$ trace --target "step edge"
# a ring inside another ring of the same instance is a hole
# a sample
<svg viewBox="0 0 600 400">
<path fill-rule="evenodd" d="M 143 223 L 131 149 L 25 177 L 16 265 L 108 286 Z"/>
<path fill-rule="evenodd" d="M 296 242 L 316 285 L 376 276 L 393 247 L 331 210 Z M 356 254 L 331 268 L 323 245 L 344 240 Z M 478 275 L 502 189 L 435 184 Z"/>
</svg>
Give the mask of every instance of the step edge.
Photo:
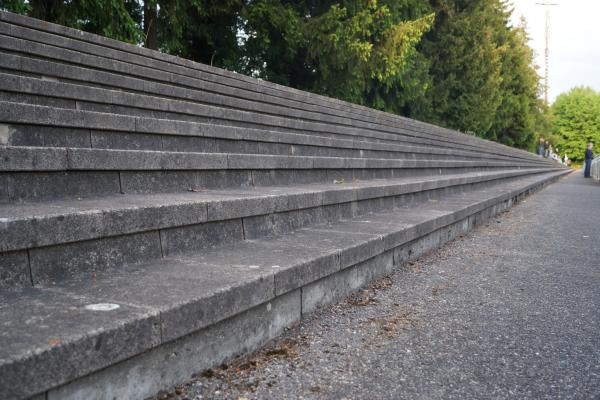
<svg viewBox="0 0 600 400">
<path fill-rule="evenodd" d="M 430 229 L 419 232 L 419 235 L 411 239 L 409 238 L 402 242 L 397 243 L 394 247 L 400 246 L 420 237 L 451 224 L 464 218 L 464 214 L 471 215 L 487 208 L 494 204 L 498 204 L 519 194 L 524 193 L 533 188 L 559 178 L 567 173 L 566 171 L 559 171 L 538 179 L 532 182 L 496 196 L 482 201 L 469 207 L 469 211 L 461 214 L 454 212 L 448 214 L 435 217 L 431 220 L 426 220 L 421 224 L 430 224 Z M 278 294 L 274 295 L 269 301 L 298 289 L 303 287 L 311 282 L 305 282 L 299 287 L 286 291 L 282 291 Z M 247 310 L 240 310 L 237 313 L 227 317 L 228 318 L 246 311 Z M 37 391 L 40 392 L 45 391 L 52 388 L 45 388 Z M 352 249 L 338 250 L 341 253 Z M 57 387 L 69 382 L 58 383 Z M 168 341 L 160 343 L 160 346 L 170 342 Z M 325 275 L 316 279 L 319 280 L 329 275 Z M 173 337 L 169 341 L 179 339 L 177 337 Z M 213 322 L 214 324 L 225 319 Z M 195 330 L 204 329 L 207 326 Z M 195 331 L 191 331 L 186 334 L 190 334 Z M 454 214 L 456 221 L 452 217 Z"/>
</svg>

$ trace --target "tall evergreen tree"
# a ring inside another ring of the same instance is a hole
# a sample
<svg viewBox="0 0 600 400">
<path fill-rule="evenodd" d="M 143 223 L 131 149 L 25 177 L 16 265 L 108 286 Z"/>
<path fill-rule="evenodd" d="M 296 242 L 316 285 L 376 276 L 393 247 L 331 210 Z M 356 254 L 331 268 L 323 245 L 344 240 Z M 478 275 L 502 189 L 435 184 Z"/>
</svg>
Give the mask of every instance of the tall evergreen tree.
<svg viewBox="0 0 600 400">
<path fill-rule="evenodd" d="M 159 0 L 158 33 L 158 47 L 164 51 L 185 58 L 229 69 L 237 69 L 238 61 L 241 57 L 238 47 L 239 17 L 241 10 L 244 5 L 244 0 Z"/>
<path fill-rule="evenodd" d="M 501 101 L 496 111 L 492 126 L 486 137 L 514 147 L 528 148 L 535 140 L 536 121 L 540 118 L 539 114 L 543 112 L 541 103 L 539 99 L 540 89 L 540 78 L 535 69 L 533 51 L 527 44 L 528 40 L 524 20 L 520 26 L 499 30 L 498 40 L 501 57 L 501 83 L 499 89 Z M 506 14 L 504 26 L 508 25 L 508 14 Z"/>
<path fill-rule="evenodd" d="M 430 28 L 434 14 L 423 14 L 414 19 L 407 19 L 408 12 L 397 4 L 390 8 L 385 3 L 374 0 L 296 2 L 280 0 L 258 0 L 250 3 L 243 12 L 244 30 L 249 35 L 244 44 L 245 61 L 244 70 L 263 78 L 299 88 L 382 109 L 397 110 L 397 104 L 402 104 L 404 93 L 398 88 L 407 87 L 406 94 L 423 91 L 424 83 L 419 78 L 426 80 L 426 76 L 412 74 L 413 68 L 420 60 L 415 48 L 422 35 Z"/>
<path fill-rule="evenodd" d="M 143 35 L 140 27 L 141 17 L 141 5 L 135 0 L 0 0 L 0 8 L 19 13 L 29 15 L 36 18 L 79 29 L 131 43 L 141 43 Z"/>
<path fill-rule="evenodd" d="M 431 63 L 430 73 L 433 82 L 423 101 L 415 105 L 412 113 L 415 117 L 485 137 L 494 122 L 494 115 L 501 101 L 499 89 L 501 84 L 501 54 L 496 44 L 495 21 L 497 17 L 497 0 L 430 0 L 437 15 L 434 29 L 426 35 L 421 46 L 421 51 Z"/>
</svg>

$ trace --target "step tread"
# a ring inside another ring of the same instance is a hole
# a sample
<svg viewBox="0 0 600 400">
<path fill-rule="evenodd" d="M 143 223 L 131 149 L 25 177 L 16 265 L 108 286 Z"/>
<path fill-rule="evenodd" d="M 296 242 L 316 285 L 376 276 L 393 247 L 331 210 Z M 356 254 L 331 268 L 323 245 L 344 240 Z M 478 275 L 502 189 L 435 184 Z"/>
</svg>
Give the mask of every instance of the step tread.
<svg viewBox="0 0 600 400">
<path fill-rule="evenodd" d="M 385 139 L 394 139 L 398 135 L 405 135 L 408 140 L 425 140 L 445 142 L 452 147 L 456 139 L 431 134 L 426 130 L 416 132 L 394 126 L 395 132 L 385 132 L 390 127 L 380 126 L 378 130 L 375 125 L 368 123 L 358 126 L 347 125 L 342 129 L 336 124 L 349 122 L 353 118 L 343 118 L 290 107 L 282 107 L 281 102 L 264 102 L 263 96 L 256 100 L 252 94 L 244 98 L 239 98 L 240 90 L 220 84 L 167 73 L 132 64 L 123 63 L 119 60 L 109 60 L 105 58 L 91 55 L 83 55 L 70 49 L 53 48 L 61 54 L 52 56 L 58 61 L 34 61 L 38 63 L 55 63 L 55 68 L 47 65 L 31 72 L 53 71 L 61 79 L 77 79 L 85 81 L 90 79 L 89 72 L 81 69 L 104 68 L 98 70 L 96 80 L 107 84 L 152 94 L 175 96 L 182 99 L 199 101 L 211 104 L 217 108 L 212 112 L 216 115 L 222 114 L 217 109 L 229 110 L 223 112 L 230 117 L 240 111 L 246 116 L 241 119 L 248 119 L 248 112 L 262 115 L 265 120 L 280 121 L 275 124 L 280 124 L 286 120 L 293 125 L 300 123 L 303 129 L 323 130 L 332 129 L 339 134 L 343 132 L 355 135 L 362 135 Z M 15 40 L 20 43 L 12 43 L 9 49 L 38 55 L 38 53 L 51 57 L 53 47 L 48 45 L 17 38 L 0 35 L 5 39 L 3 43 Z M 464 145 L 476 148 L 487 148 L 495 146 L 486 142 L 481 142 L 476 145 L 471 144 L 468 136 L 461 139 Z M 32 66 L 31 62 L 16 62 L 17 55 L 10 55 L 16 60 L 6 64 L 9 68 L 11 65 Z M 63 59 L 84 67 L 62 64 Z M 146 70 L 134 72 L 136 68 Z M 151 81 L 152 85 L 144 84 Z"/>
<path fill-rule="evenodd" d="M 524 178 L 495 186 L 485 190 L 450 196 L 443 202 L 429 202 L 418 207 L 387 213 L 382 213 L 333 224 L 300 230 L 284 236 L 243 242 L 211 249 L 200 253 L 170 257 L 147 264 L 123 268 L 110 275 L 50 287 L 0 290 L 0 387 L 3 397 L 31 395 L 66 382 L 192 332 L 266 302 L 279 295 L 295 289 L 459 220 L 517 194 L 546 180 L 567 173 L 559 171 Z M 119 304 L 119 309 L 105 312 L 85 310 L 84 306 L 99 303 Z M 31 382 L 37 382 L 38 387 L 27 386 Z"/>
<path fill-rule="evenodd" d="M 274 213 L 352 201 L 396 195 L 462 184 L 548 172 L 544 169 L 519 169 L 488 172 L 473 172 L 460 174 L 396 179 L 383 179 L 335 183 L 268 187 L 254 187 L 224 190 L 204 190 L 198 187 L 194 192 L 134 195 L 128 194 L 94 199 L 55 200 L 36 203 L 12 203 L 0 205 L 0 228 L 5 233 L 0 240 L 0 252 L 16 250 L 159 229 Z"/>
<path fill-rule="evenodd" d="M 121 60 L 129 60 L 131 56 L 136 60 L 137 64 L 146 65 L 150 62 L 154 68 L 196 77 L 208 78 L 212 81 L 234 83 L 229 85 L 243 89 L 250 85 L 256 93 L 263 94 L 269 90 L 275 97 L 287 99 L 292 98 L 303 104 L 315 106 L 317 110 L 330 109 L 334 114 L 346 116 L 349 111 L 351 115 L 359 115 L 378 122 L 386 120 L 390 123 L 395 124 L 402 122 L 425 129 L 434 129 L 437 135 L 454 137 L 478 143 L 486 143 L 483 139 L 467 136 L 451 130 L 392 114 L 366 108 L 366 107 L 316 94 L 299 90 L 274 83 L 257 79 L 233 72 L 199 63 L 163 53 L 131 45 L 104 37 L 33 19 L 6 12 L 0 12 L 0 19 L 9 23 L 35 29 L 35 32 L 50 33 L 54 44 L 58 38 L 92 49 L 86 51 L 93 54 L 99 51 L 103 55 Z"/>
<path fill-rule="evenodd" d="M 436 159 L 420 160 L 396 158 L 392 159 L 381 158 L 331 157 L 260 154 L 161 151 L 139 150 L 94 149 L 60 147 L 0 146 L 0 171 L 55 171 L 78 170 L 208 170 L 235 169 L 326 169 L 337 168 L 341 169 L 358 168 L 437 168 L 503 166 L 508 167 L 540 165 L 522 160 L 508 161 L 493 161 L 488 158 L 483 158 L 476 160 L 442 160 Z"/>
<path fill-rule="evenodd" d="M 179 120 L 144 117 L 137 117 L 120 114 L 62 108 L 7 101 L 0 101 L 0 120 L 6 123 L 45 125 L 88 129 L 111 130 L 130 133 L 157 134 L 199 137 L 210 137 L 233 140 L 246 140 L 262 142 L 283 143 L 351 149 L 406 152 L 468 156 L 487 157 L 508 160 L 521 159 L 536 163 L 545 164 L 548 160 L 540 159 L 531 153 L 511 156 L 504 148 L 496 147 L 486 150 L 478 150 L 463 148 L 449 148 L 437 142 L 433 144 L 413 143 L 385 143 L 358 137 L 350 139 L 292 132 L 286 132 L 264 129 L 239 127 L 227 125 Z"/>
<path fill-rule="evenodd" d="M 227 85 L 243 89 L 251 88 L 257 94 L 271 94 L 276 98 L 285 100 L 292 99 L 302 104 L 315 107 L 316 110 L 331 109 L 333 114 L 346 117 L 350 115 L 362 115 L 365 111 L 371 113 L 373 111 L 357 105 L 291 88 L 213 67 L 154 51 L 129 45 L 103 37 L 73 30 L 62 26 L 45 23 L 41 26 L 39 21 L 4 12 L 0 14 L 0 19 L 9 23 L 35 29 L 27 31 L 44 35 L 50 33 L 51 43 L 66 41 L 61 47 L 70 48 L 74 43 L 80 51 L 121 60 L 127 60 L 133 64 L 146 66 L 150 64 L 153 68 L 216 82 L 227 82 Z M 387 119 L 394 124 L 400 121 L 409 122 L 416 125 L 431 126 L 426 124 L 381 112 L 377 112 L 375 120 Z M 456 132 L 435 127 L 440 131 L 456 136 Z M 352 114 L 348 113 L 349 109 L 354 109 Z M 43 43 L 49 40 L 38 39 Z"/>
<path fill-rule="evenodd" d="M 225 105 L 209 105 L 201 102 L 202 98 L 194 98 L 188 97 L 176 99 L 169 97 L 162 97 L 158 94 L 142 94 L 70 83 L 49 81 L 31 77 L 0 73 L 0 89 L 49 97 L 54 97 L 60 94 L 60 98 L 84 102 L 81 107 L 93 112 L 93 107 L 86 106 L 85 102 L 90 102 L 113 106 L 127 107 L 133 110 L 140 109 L 163 111 L 174 113 L 180 113 L 195 117 L 201 116 L 217 119 L 228 119 L 246 122 L 253 120 L 247 112 L 258 113 L 260 111 L 245 111 L 229 108 Z M 388 132 L 387 139 L 392 141 L 399 140 L 404 136 L 415 138 L 415 132 L 407 131 L 404 126 L 395 126 L 396 132 Z M 434 145 L 448 145 L 454 148 L 457 142 L 455 138 L 429 138 L 421 132 L 421 139 L 428 139 Z M 351 123 L 351 119 L 347 118 L 336 121 L 327 118 L 326 122 L 335 125 Z M 369 130 L 365 133 L 379 132 L 377 126 L 368 124 L 362 128 Z M 478 150 L 479 148 L 468 144 L 468 136 L 461 141 L 463 145 L 471 150 Z M 497 144 L 485 143 L 484 149 L 498 148 Z M 299 113 L 292 118 L 306 119 L 306 115 Z M 196 96 L 206 96 L 213 98 L 205 93 L 198 92 Z M 281 115 L 276 112 L 275 116 Z"/>
</svg>

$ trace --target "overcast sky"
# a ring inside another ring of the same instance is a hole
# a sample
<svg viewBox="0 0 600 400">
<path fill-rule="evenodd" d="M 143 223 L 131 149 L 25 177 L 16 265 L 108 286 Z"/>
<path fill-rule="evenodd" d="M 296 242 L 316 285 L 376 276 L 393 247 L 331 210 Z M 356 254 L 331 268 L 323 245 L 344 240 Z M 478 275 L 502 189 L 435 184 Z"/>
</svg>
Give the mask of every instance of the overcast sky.
<svg viewBox="0 0 600 400">
<path fill-rule="evenodd" d="M 579 85 L 587 85 L 600 92 L 600 0 L 550 0 L 549 3 L 556 3 L 560 5 L 550 7 L 550 77 L 549 102 L 553 101 L 557 95 Z M 517 25 L 522 15 L 527 20 L 528 32 L 531 38 L 530 45 L 536 52 L 540 75 L 544 75 L 544 47 L 545 15 L 544 6 L 535 4 L 547 0 L 512 0 L 512 4 L 515 10 L 513 14 L 513 22 Z"/>
</svg>

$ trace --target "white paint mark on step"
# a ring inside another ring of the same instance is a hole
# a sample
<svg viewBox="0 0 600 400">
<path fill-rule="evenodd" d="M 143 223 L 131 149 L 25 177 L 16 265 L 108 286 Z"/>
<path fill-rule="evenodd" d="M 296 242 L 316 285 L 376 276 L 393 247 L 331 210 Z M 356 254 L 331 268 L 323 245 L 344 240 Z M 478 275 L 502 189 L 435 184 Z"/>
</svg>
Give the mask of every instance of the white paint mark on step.
<svg viewBox="0 0 600 400">
<path fill-rule="evenodd" d="M 83 307 L 87 310 L 94 311 L 111 311 L 120 308 L 120 305 L 111 303 L 99 303 L 95 304 L 90 304 Z"/>
<path fill-rule="evenodd" d="M 10 131 L 9 126 L 4 124 L 0 124 L 0 145 L 8 145 L 10 137 Z"/>
</svg>

